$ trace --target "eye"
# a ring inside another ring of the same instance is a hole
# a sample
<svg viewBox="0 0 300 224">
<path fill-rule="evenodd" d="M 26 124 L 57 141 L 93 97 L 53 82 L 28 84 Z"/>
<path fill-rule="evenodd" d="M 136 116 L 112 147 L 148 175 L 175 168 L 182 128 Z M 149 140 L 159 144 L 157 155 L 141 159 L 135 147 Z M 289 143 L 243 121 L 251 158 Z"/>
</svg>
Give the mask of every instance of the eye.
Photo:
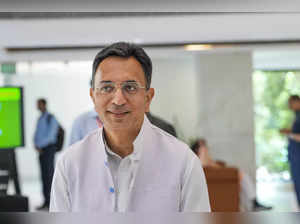
<svg viewBox="0 0 300 224">
<path fill-rule="evenodd" d="M 125 91 L 129 93 L 133 93 L 137 92 L 138 87 L 137 86 L 135 83 L 128 83 L 123 86 L 123 87 Z"/>
<path fill-rule="evenodd" d="M 109 93 L 113 91 L 114 87 L 115 86 L 109 85 L 105 85 L 101 87 L 100 88 L 101 93 Z"/>
</svg>

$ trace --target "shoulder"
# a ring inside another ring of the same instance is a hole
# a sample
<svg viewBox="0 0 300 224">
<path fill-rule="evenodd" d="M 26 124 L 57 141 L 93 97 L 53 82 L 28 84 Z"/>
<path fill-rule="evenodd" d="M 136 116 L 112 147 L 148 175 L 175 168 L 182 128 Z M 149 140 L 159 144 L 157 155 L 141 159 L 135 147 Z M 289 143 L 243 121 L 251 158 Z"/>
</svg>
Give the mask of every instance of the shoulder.
<svg viewBox="0 0 300 224">
<path fill-rule="evenodd" d="M 74 122 L 74 124 L 80 124 L 86 122 L 86 120 L 90 119 L 94 116 L 92 116 L 94 113 L 94 111 L 87 111 L 89 112 L 85 112 L 81 114 L 77 117 L 76 118 Z"/>
<path fill-rule="evenodd" d="M 101 144 L 99 144 L 100 140 L 100 133 L 99 129 L 92 132 L 84 138 L 70 146 L 65 150 L 63 152 L 60 156 L 58 162 L 65 165 L 63 166 L 67 168 L 67 169 L 72 167 L 75 166 L 80 166 L 80 164 L 83 164 L 91 158 L 95 157 L 95 153 L 99 152 L 101 147 Z"/>
<path fill-rule="evenodd" d="M 150 148 L 155 151 L 155 155 L 160 162 L 167 164 L 167 167 L 172 170 L 177 170 L 179 175 L 181 176 L 181 179 L 183 182 L 187 175 L 191 173 L 192 169 L 197 169 L 202 167 L 201 164 L 200 159 L 195 155 L 187 144 L 181 141 L 168 133 L 153 125 L 151 125 L 151 132 L 147 138 L 150 145 L 152 141 L 153 147 Z"/>
<path fill-rule="evenodd" d="M 159 117 L 152 115 L 151 113 L 147 113 L 147 117 L 152 124 L 162 129 L 175 136 L 176 136 L 176 132 L 175 129 L 172 124 L 164 120 Z"/>
<path fill-rule="evenodd" d="M 55 115 L 49 112 L 46 112 L 46 116 L 45 116 L 48 122 L 53 123 L 51 124 L 56 124 L 57 123 L 58 125 L 58 121 Z"/>
<path fill-rule="evenodd" d="M 85 112 L 81 114 L 76 117 L 75 121 L 78 121 L 76 122 L 87 119 L 89 116 L 90 112 Z"/>
<path fill-rule="evenodd" d="M 188 159 L 193 158 L 193 153 L 189 146 L 185 143 L 175 137 L 174 136 L 159 128 L 154 125 L 150 124 L 150 126 L 152 133 L 153 137 L 155 136 L 157 147 L 162 152 L 167 153 L 170 159 L 172 158 L 177 160 L 184 160 Z"/>
</svg>

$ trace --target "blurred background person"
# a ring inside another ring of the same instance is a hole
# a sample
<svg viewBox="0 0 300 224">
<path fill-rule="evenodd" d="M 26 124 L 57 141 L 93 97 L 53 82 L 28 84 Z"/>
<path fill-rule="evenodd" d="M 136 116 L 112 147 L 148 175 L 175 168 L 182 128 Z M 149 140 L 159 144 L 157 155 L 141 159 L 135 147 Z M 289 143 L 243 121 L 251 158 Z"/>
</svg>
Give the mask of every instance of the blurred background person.
<svg viewBox="0 0 300 224">
<path fill-rule="evenodd" d="M 174 136 L 175 137 L 177 137 L 176 131 L 172 124 L 171 124 L 164 120 L 156 116 L 149 112 L 147 112 L 146 115 L 150 122 L 154 125 L 165 131 L 170 134 Z"/>
<path fill-rule="evenodd" d="M 102 127 L 102 123 L 99 118 L 98 115 L 94 109 L 91 110 L 82 114 L 77 117 L 73 123 L 71 131 L 71 133 L 69 145 L 71 145 L 81 140 L 87 135 L 91 132 L 99 127 Z"/>
<path fill-rule="evenodd" d="M 50 202 L 50 195 L 51 187 L 54 171 L 54 159 L 56 151 L 55 142 L 56 144 L 56 138 L 58 133 L 59 125 L 55 117 L 47 111 L 47 104 L 46 100 L 41 98 L 37 102 L 37 107 L 41 114 L 38 120 L 34 136 L 34 142 L 35 148 L 38 153 L 39 157 L 40 170 L 41 174 L 44 203 L 36 209 L 40 210 L 48 210 Z"/>
<path fill-rule="evenodd" d="M 263 205 L 258 202 L 256 196 L 255 183 L 251 180 L 250 176 L 246 174 L 246 173 L 239 170 L 239 174 L 240 194 L 240 207 L 245 210 L 250 211 L 256 211 L 271 210 L 272 208 L 273 207 Z M 207 145 L 206 140 L 202 138 L 198 138 L 192 145 L 191 148 L 194 153 L 198 156 L 201 161 L 203 167 L 212 167 L 218 169 L 222 169 L 220 168 L 226 167 L 226 163 L 222 161 L 217 161 L 212 159 L 209 153 L 209 151 Z"/>
<path fill-rule="evenodd" d="M 74 144 L 76 142 L 81 140 L 88 134 L 99 127 L 102 127 L 102 123 L 98 115 L 94 109 L 94 108 L 90 110 L 79 115 L 74 121 L 72 125 L 71 134 L 69 144 L 70 145 Z M 90 84 L 89 82 L 90 87 L 92 87 L 92 80 L 90 80 Z"/>
<path fill-rule="evenodd" d="M 294 183 L 294 186 L 298 203 L 298 208 L 300 208 L 300 97 L 297 95 L 293 95 L 289 97 L 288 104 L 290 109 L 294 112 L 295 112 L 295 119 L 292 125 L 292 129 L 282 129 L 281 128 L 280 133 L 286 135 L 288 138 L 288 160 L 290 164 L 290 168 L 292 179 Z"/>
</svg>

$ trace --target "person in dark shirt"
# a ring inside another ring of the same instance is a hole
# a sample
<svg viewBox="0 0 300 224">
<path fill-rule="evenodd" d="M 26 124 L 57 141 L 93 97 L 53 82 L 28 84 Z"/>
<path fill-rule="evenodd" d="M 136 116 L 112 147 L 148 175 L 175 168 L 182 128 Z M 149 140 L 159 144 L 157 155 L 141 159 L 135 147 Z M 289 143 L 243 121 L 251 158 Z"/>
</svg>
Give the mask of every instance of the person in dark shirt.
<svg viewBox="0 0 300 224">
<path fill-rule="evenodd" d="M 288 101 L 289 107 L 291 110 L 295 112 L 295 119 L 294 121 L 291 129 L 281 129 L 280 132 L 288 137 L 288 159 L 290 164 L 291 174 L 293 180 L 297 198 L 298 204 L 299 209 L 300 207 L 300 97 L 297 95 L 291 95 Z"/>
<path fill-rule="evenodd" d="M 171 124 L 164 120 L 156 116 L 149 112 L 147 112 L 146 115 L 150 122 L 154 125 L 165 131 L 170 134 L 174 136 L 175 137 L 177 137 L 176 131 L 174 127 Z"/>
</svg>

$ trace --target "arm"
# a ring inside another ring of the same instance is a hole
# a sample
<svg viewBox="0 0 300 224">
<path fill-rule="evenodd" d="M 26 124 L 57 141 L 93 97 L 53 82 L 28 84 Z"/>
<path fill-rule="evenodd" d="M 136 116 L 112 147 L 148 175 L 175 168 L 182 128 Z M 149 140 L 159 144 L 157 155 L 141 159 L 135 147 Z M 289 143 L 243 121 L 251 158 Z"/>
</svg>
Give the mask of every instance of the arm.
<svg viewBox="0 0 300 224">
<path fill-rule="evenodd" d="M 200 160 L 192 153 L 188 155 L 189 158 L 187 162 L 187 165 L 183 180 L 184 180 L 182 189 L 181 206 L 181 211 L 186 212 L 210 212 L 210 206 L 207 187 L 206 182 L 205 176 L 202 168 Z"/>
<path fill-rule="evenodd" d="M 298 134 L 294 133 L 290 133 L 288 136 L 289 138 L 295 141 L 300 142 L 300 134 L 296 133 Z"/>
<path fill-rule="evenodd" d="M 71 204 L 69 195 L 70 195 L 68 190 L 67 179 L 65 175 L 65 173 L 62 159 L 57 162 L 57 164 L 54 175 L 51 190 L 50 211 L 51 212 L 70 212 L 71 210 Z"/>
<path fill-rule="evenodd" d="M 34 136 L 33 140 L 35 148 L 37 149 L 37 144 L 36 146 L 38 139 L 37 135 L 38 129 L 38 127 L 39 119 L 36 124 L 35 133 L 34 131 Z"/>
<path fill-rule="evenodd" d="M 42 149 L 37 146 L 38 139 L 37 135 L 38 127 L 38 123 L 40 119 L 39 119 L 36 125 L 36 130 L 35 128 L 33 143 L 34 141 L 34 147 L 35 149 L 38 153 L 42 153 Z"/>
<path fill-rule="evenodd" d="M 49 126 L 49 130 L 48 135 L 43 138 L 40 144 L 40 148 L 43 148 L 47 146 L 56 142 L 56 139 L 58 131 L 59 126 L 58 123 L 53 115 L 52 114 L 50 119 Z"/>
<path fill-rule="evenodd" d="M 289 138 L 295 141 L 300 142 L 300 134 L 296 133 L 292 133 L 292 130 L 290 129 L 282 129 L 281 128 L 280 133 L 285 135 Z"/>
</svg>

